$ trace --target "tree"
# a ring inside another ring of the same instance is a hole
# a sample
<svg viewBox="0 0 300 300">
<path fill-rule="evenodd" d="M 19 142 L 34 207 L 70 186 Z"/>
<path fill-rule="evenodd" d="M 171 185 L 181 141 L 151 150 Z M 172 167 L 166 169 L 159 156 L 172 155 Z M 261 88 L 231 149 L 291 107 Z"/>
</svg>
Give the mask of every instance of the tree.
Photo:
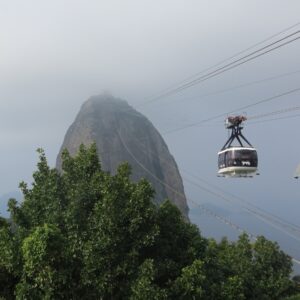
<svg viewBox="0 0 300 300">
<path fill-rule="evenodd" d="M 300 294 L 292 296 L 285 298 L 283 299 L 285 300 L 300 300 Z"/>
<path fill-rule="evenodd" d="M 253 288 L 253 294 L 262 299 L 279 299 L 287 293 L 288 293 L 293 284 L 289 277 L 292 270 L 292 262 L 290 257 L 280 250 L 278 244 L 267 240 L 261 236 L 256 241 L 253 246 L 253 270 L 255 285 Z"/>
<path fill-rule="evenodd" d="M 96 296 L 100 294 L 105 298 L 122 298 L 129 293 L 131 281 L 135 279 L 138 267 L 144 259 L 147 249 L 153 245 L 156 238 L 159 233 L 159 229 L 156 223 L 156 206 L 152 203 L 153 190 L 145 179 L 135 184 L 129 180 L 130 172 L 129 165 L 122 165 L 115 176 L 105 176 L 103 180 L 103 195 L 102 200 L 95 205 L 94 213 L 90 220 L 90 229 L 91 235 L 85 246 L 84 252 L 85 256 L 84 258 L 85 266 L 84 271 L 85 283 L 94 288 Z"/>
<path fill-rule="evenodd" d="M 146 259 L 142 264 L 139 269 L 139 273 L 137 279 L 133 283 L 131 287 L 132 295 L 131 293 L 130 299 L 135 300 L 140 300 L 149 299 L 158 300 L 167 299 L 167 294 L 165 290 L 158 287 L 154 282 L 155 274 L 154 265 L 154 261 L 150 259 Z"/>
<path fill-rule="evenodd" d="M 67 151 L 63 152 L 62 172 L 49 167 L 44 151 L 39 149 L 39 161 L 30 186 L 23 182 L 20 185 L 25 199 L 20 203 L 12 199 L 8 202 L 11 215 L 11 223 L 0 217 L 0 298 L 11 299 L 170 299 L 277 299 L 297 293 L 294 282 L 289 278 L 291 271 L 291 259 L 279 249 L 278 245 L 261 237 L 252 244 L 247 235 L 241 235 L 237 242 L 230 242 L 225 238 L 219 243 L 212 239 L 203 238 L 196 226 L 186 221 L 178 209 L 167 200 L 158 206 L 153 201 L 154 191 L 149 183 L 143 179 L 137 182 L 130 181 L 130 167 L 126 164 L 120 166 L 114 176 L 101 169 L 95 144 L 89 147 L 81 146 L 76 156 L 72 157 Z"/>
<path fill-rule="evenodd" d="M 13 236 L 9 228 L 9 223 L 5 220 L 1 218 L 0 227 L 0 288 L 0 300 L 2 296 L 5 299 L 13 299 L 13 295 L 14 287 L 17 281 L 17 260 L 16 253 L 15 249 L 16 249 L 14 241 Z"/>
<path fill-rule="evenodd" d="M 277 243 L 271 242 L 260 236 L 254 243 L 251 243 L 247 235 L 242 233 L 237 242 L 229 242 L 224 238 L 219 244 L 212 240 L 209 243 L 204 261 L 207 277 L 207 281 L 205 283 L 208 299 L 280 299 L 290 293 L 293 284 L 289 277 L 292 270 L 292 266 L 290 257 L 282 252 L 279 248 Z"/>
<path fill-rule="evenodd" d="M 59 229 L 54 225 L 45 224 L 36 228 L 34 232 L 24 239 L 22 249 L 22 254 L 24 262 L 22 276 L 20 281 L 17 286 L 17 290 L 16 294 L 19 299 L 61 299 L 65 293 L 65 284 L 67 281 L 67 269 L 65 255 L 65 241 Z"/>
<path fill-rule="evenodd" d="M 294 275 L 292 279 L 295 285 L 295 290 L 298 292 L 300 292 L 300 275 Z"/>
<path fill-rule="evenodd" d="M 157 212 L 157 223 L 159 227 L 159 234 L 149 254 L 154 260 L 157 268 L 157 280 L 162 288 L 172 288 L 174 282 L 181 274 L 183 268 L 192 264 L 194 260 L 203 258 L 207 244 L 206 239 L 201 236 L 199 231 L 196 226 L 185 221 L 177 207 L 173 205 L 169 200 L 161 204 Z"/>
<path fill-rule="evenodd" d="M 174 283 L 174 298 L 181 299 L 206 299 L 205 290 L 206 290 L 205 283 L 206 276 L 205 271 L 203 267 L 203 262 L 200 260 L 195 260 L 191 265 L 186 267 L 182 269 L 182 273 L 180 277 L 178 277 Z"/>
</svg>

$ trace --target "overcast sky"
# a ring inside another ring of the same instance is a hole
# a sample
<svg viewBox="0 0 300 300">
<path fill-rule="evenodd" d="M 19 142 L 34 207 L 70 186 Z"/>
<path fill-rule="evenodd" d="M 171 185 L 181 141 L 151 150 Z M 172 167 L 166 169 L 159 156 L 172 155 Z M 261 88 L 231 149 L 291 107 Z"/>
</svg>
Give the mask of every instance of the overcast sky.
<svg viewBox="0 0 300 300">
<path fill-rule="evenodd" d="M 162 133 L 174 128 L 234 109 L 300 86 L 300 73 L 207 97 L 203 95 L 250 82 L 300 70 L 300 41 L 296 42 L 237 68 L 177 95 L 147 105 L 143 104 L 151 96 L 171 85 L 277 33 L 299 21 L 300 2 L 296 0 L 281 1 L 271 0 L 217 0 L 169 0 L 157 1 L 135 0 L 86 1 L 66 0 L 32 1 L 0 0 L 0 122 L 1 150 L 0 161 L 0 194 L 16 190 L 19 182 L 23 180 L 30 182 L 37 161 L 36 148 L 41 147 L 45 149 L 51 165 L 53 166 L 65 133 L 85 100 L 92 95 L 108 91 L 114 95 L 125 99 L 147 116 Z M 299 118 L 292 118 L 246 126 L 244 133 L 258 149 L 261 176 L 252 180 L 225 180 L 216 177 L 216 154 L 225 142 L 227 134 L 220 119 L 201 127 L 196 127 L 164 136 L 181 169 L 185 169 L 272 212 L 299 224 L 299 199 L 300 183 L 292 179 L 293 172 L 300 161 Z M 299 105 L 300 94 L 298 93 L 250 109 L 245 112 L 250 116 Z M 185 188 L 188 195 L 201 201 L 224 205 L 210 195 L 199 191 L 186 183 Z"/>
</svg>

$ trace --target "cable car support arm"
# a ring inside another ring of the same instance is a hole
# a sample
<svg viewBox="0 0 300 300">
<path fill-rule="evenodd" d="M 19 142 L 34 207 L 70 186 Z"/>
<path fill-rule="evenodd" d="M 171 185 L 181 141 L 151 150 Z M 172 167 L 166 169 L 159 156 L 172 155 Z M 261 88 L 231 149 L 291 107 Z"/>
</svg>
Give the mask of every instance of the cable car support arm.
<svg viewBox="0 0 300 300">
<path fill-rule="evenodd" d="M 246 142 L 250 147 L 252 147 L 251 143 L 245 138 L 241 131 L 243 128 L 241 125 L 242 122 L 246 120 L 246 117 L 242 116 L 237 116 L 235 117 L 228 117 L 228 119 L 226 121 L 226 127 L 229 129 L 231 129 L 231 134 L 229 138 L 225 144 L 222 148 L 222 150 L 223 150 L 230 147 L 234 140 L 237 139 L 241 147 L 244 147 L 242 141 Z"/>
</svg>

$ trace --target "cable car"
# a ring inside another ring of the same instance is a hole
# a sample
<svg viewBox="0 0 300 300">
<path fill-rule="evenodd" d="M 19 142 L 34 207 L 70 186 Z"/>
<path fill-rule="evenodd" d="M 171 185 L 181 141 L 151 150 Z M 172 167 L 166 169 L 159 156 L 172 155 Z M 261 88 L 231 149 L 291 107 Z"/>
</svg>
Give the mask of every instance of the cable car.
<svg viewBox="0 0 300 300">
<path fill-rule="evenodd" d="M 218 176 L 223 177 L 253 177 L 254 175 L 258 175 L 257 170 L 258 162 L 257 151 L 243 135 L 241 131 L 244 128 L 240 125 L 246 120 L 246 116 L 232 116 L 227 118 L 225 124 L 227 129 L 231 130 L 231 134 L 229 138 L 223 147 L 218 153 Z M 233 140 L 237 140 L 239 144 L 238 146 L 232 146 Z M 242 143 L 244 142 L 247 144 L 246 146 Z"/>
<path fill-rule="evenodd" d="M 295 172 L 294 177 L 296 179 L 298 179 L 300 175 L 300 166 L 299 164 Z"/>
</svg>

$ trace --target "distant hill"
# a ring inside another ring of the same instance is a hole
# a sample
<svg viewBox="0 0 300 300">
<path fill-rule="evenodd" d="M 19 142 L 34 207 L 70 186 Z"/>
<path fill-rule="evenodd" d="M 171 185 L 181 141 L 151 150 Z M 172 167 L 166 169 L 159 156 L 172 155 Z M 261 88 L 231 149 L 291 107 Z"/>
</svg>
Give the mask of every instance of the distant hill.
<svg viewBox="0 0 300 300">
<path fill-rule="evenodd" d="M 61 169 L 61 153 L 64 148 L 68 149 L 73 156 L 76 153 L 81 143 L 88 145 L 95 141 L 96 143 L 103 169 L 114 174 L 119 164 L 127 161 L 132 167 L 132 179 L 136 181 L 143 177 L 149 180 L 155 189 L 156 193 L 155 201 L 161 203 L 165 198 L 169 198 L 181 211 L 186 218 L 188 218 L 188 208 L 181 176 L 175 161 L 162 137 L 149 120 L 144 116 L 130 106 L 126 101 L 107 95 L 93 96 L 83 104 L 75 120 L 66 133 L 60 152 L 57 158 L 57 168 Z"/>
<path fill-rule="evenodd" d="M 15 191 L 0 196 L 0 216 L 5 218 L 9 217 L 9 213 L 7 211 L 7 203 L 10 198 L 14 198 L 18 201 L 20 201 L 22 198 L 21 192 Z"/>
</svg>

